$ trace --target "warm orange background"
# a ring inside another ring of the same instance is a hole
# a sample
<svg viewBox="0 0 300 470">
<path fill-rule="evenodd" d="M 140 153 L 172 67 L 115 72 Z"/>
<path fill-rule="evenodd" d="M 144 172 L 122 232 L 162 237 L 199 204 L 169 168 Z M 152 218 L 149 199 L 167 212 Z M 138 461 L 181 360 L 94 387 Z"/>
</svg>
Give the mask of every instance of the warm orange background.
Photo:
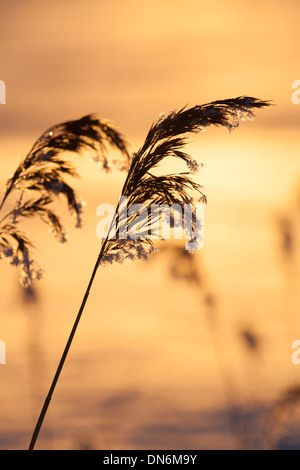
<svg viewBox="0 0 300 470">
<path fill-rule="evenodd" d="M 300 367 L 291 363 L 291 342 L 299 338 L 299 186 L 300 180 L 299 135 L 300 106 L 292 103 L 292 82 L 299 79 L 300 5 L 296 0 L 239 2 L 235 0 L 221 1 L 64 0 L 47 2 L 13 0 L 1 4 L 0 79 L 7 83 L 7 104 L 0 107 L 1 187 L 38 136 L 49 126 L 93 112 L 112 120 L 126 136 L 133 150 L 141 144 L 149 127 L 161 112 L 241 95 L 274 100 L 275 107 L 257 112 L 255 121 L 242 123 L 230 136 L 225 129 L 209 129 L 207 133 L 192 137 L 190 153 L 205 165 L 198 177 L 209 199 L 205 214 L 205 242 L 203 250 L 195 255 L 199 269 L 213 294 L 218 326 L 210 330 L 198 290 L 168 275 L 168 256 L 164 252 L 146 265 L 136 262 L 99 269 L 86 309 L 39 438 L 37 449 L 74 449 L 90 447 L 100 449 L 189 449 L 238 448 L 244 445 L 231 430 L 227 403 L 233 403 L 246 414 L 247 447 L 258 448 L 266 445 L 264 430 L 268 413 L 284 391 L 297 383 Z M 39 250 L 35 256 L 45 270 L 44 278 L 37 285 L 38 303 L 23 303 L 15 269 L 2 260 L 0 264 L 0 339 L 6 342 L 7 365 L 0 365 L 0 449 L 25 449 L 28 445 L 34 425 L 80 303 L 98 252 L 96 208 L 101 202 L 117 202 L 124 174 L 103 174 L 86 159 L 75 158 L 83 178 L 75 186 L 87 203 L 85 227 L 76 231 L 67 214 L 64 219 L 69 233 L 69 244 L 59 247 L 42 223 L 31 223 L 28 229 Z M 300 442 L 297 414 L 288 408 L 287 417 L 277 418 L 278 430 L 274 445 L 297 446 Z M 284 216 L 289 219 L 292 232 L 292 250 L 286 253 L 282 249 L 279 220 Z M 254 333 L 259 345 L 252 350 L 242 338 L 242 330 Z M 227 397 L 225 391 L 229 382 L 234 385 Z M 65 215 L 63 204 L 58 210 Z"/>
</svg>

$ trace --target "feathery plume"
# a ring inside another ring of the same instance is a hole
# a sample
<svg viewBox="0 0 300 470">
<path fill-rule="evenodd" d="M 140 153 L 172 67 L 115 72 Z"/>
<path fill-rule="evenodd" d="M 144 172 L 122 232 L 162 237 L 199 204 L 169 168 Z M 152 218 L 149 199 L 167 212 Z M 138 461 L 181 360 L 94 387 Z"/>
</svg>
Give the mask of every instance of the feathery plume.
<svg viewBox="0 0 300 470">
<path fill-rule="evenodd" d="M 239 120 L 254 119 L 254 110 L 270 105 L 269 102 L 250 97 L 239 97 L 234 99 L 222 100 L 203 105 L 198 105 L 188 109 L 183 108 L 178 111 L 171 111 L 166 117 L 163 113 L 151 127 L 141 148 L 133 154 L 131 164 L 122 190 L 121 195 L 127 198 L 127 212 L 118 205 L 112 226 L 116 227 L 117 233 L 122 229 L 128 235 L 137 215 L 127 216 L 131 206 L 141 204 L 146 208 L 149 215 L 154 204 L 161 206 L 165 204 L 169 206 L 176 205 L 182 209 L 187 202 L 191 205 L 192 217 L 196 222 L 196 202 L 207 203 L 206 196 L 201 192 L 202 186 L 192 180 L 192 175 L 199 170 L 202 165 L 182 150 L 187 143 L 185 134 L 202 132 L 212 125 L 226 127 L 230 131 L 239 126 Z M 110 238 L 111 232 L 107 236 L 102 245 L 102 259 L 101 264 L 110 263 L 114 261 L 121 262 L 125 259 L 147 258 L 155 249 L 149 235 L 151 231 L 151 224 L 158 222 L 159 214 L 154 221 L 151 217 L 144 221 L 143 234 L 134 244 L 131 239 Z M 157 176 L 153 172 L 166 157 L 176 158 L 185 162 L 188 171 L 184 173 L 163 175 Z M 198 228 L 193 225 L 193 233 Z M 191 195 L 195 193 L 197 197 Z"/>
<path fill-rule="evenodd" d="M 21 268 L 21 283 L 25 288 L 31 285 L 32 281 L 41 277 L 42 271 L 34 260 L 31 252 L 33 247 L 31 242 L 19 228 L 20 222 L 26 218 L 37 216 L 49 226 L 50 230 L 61 244 L 67 241 L 67 236 L 59 216 L 51 209 L 51 205 L 59 196 L 63 196 L 66 200 L 69 211 L 75 218 L 77 228 L 82 227 L 82 216 L 84 203 L 79 197 L 73 187 L 65 181 L 67 176 L 78 177 L 75 166 L 61 155 L 65 151 L 80 153 L 84 150 L 92 150 L 96 154 L 93 158 L 107 172 L 116 160 L 108 161 L 108 145 L 120 151 L 121 155 L 117 164 L 117 168 L 128 166 L 130 158 L 127 148 L 127 144 L 122 135 L 107 121 L 101 120 L 93 115 L 87 115 L 78 120 L 68 121 L 50 128 L 44 132 L 34 144 L 26 156 L 20 163 L 6 185 L 6 189 L 0 207 L 1 211 L 8 197 L 15 194 L 16 198 L 14 206 L 0 221 L 0 258 L 8 258 L 11 264 Z"/>
<path fill-rule="evenodd" d="M 187 143 L 184 134 L 201 131 L 211 125 L 222 125 L 231 130 L 237 126 L 240 119 L 253 119 L 253 110 L 268 106 L 269 102 L 247 97 L 218 101 L 204 105 L 169 113 L 166 117 L 162 116 L 150 129 L 143 145 L 132 157 L 130 163 L 126 179 L 120 195 L 125 198 L 128 210 L 135 204 L 139 204 L 149 209 L 151 205 L 176 204 L 180 207 L 187 203 L 193 205 L 195 200 L 190 196 L 193 190 L 199 195 L 202 203 L 206 202 L 206 198 L 201 191 L 201 186 L 193 181 L 190 172 L 195 170 L 195 161 L 181 149 Z M 58 380 L 70 348 L 88 298 L 98 267 L 106 262 L 122 261 L 126 259 L 146 259 L 154 249 L 153 243 L 149 236 L 150 221 L 148 216 L 143 222 L 142 236 L 131 238 L 130 233 L 130 226 L 137 222 L 136 210 L 132 216 L 129 210 L 125 213 L 121 200 L 114 214 L 107 235 L 103 241 L 84 296 L 73 326 L 61 358 L 32 435 L 29 450 L 33 450 Z M 189 171 L 185 173 L 156 176 L 152 171 L 167 157 L 174 157 L 186 162 Z M 122 236 L 115 237 L 116 233 Z M 193 211 L 192 221 L 195 215 Z"/>
</svg>

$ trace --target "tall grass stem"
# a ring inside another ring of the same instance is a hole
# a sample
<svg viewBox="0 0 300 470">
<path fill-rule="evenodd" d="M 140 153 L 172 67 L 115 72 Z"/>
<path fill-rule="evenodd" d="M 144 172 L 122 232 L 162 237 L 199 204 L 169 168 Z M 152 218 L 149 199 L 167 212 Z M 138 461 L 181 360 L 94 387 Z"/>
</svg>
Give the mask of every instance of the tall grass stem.
<svg viewBox="0 0 300 470">
<path fill-rule="evenodd" d="M 79 310 L 75 321 L 67 342 L 55 374 L 51 385 L 48 393 L 44 402 L 42 409 L 32 436 L 30 444 L 28 450 L 33 450 L 46 414 L 59 377 L 62 370 L 70 348 L 75 334 L 83 312 L 85 306 L 88 298 L 91 287 L 93 282 L 102 257 L 103 251 L 103 244 L 95 265 L 87 288 L 85 293 Z"/>
</svg>

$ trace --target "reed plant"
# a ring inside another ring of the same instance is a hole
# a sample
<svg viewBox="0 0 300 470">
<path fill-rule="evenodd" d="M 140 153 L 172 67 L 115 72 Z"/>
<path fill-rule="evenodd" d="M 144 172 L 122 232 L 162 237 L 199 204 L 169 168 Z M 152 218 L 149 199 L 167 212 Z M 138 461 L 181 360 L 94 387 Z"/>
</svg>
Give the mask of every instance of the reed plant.
<svg viewBox="0 0 300 470">
<path fill-rule="evenodd" d="M 47 129 L 34 144 L 8 181 L 0 205 L 0 258 L 6 258 L 12 266 L 17 266 L 20 270 L 20 280 L 23 287 L 28 288 L 32 287 L 34 281 L 40 279 L 42 275 L 42 270 L 35 259 L 33 253 L 34 245 L 22 228 L 22 224 L 28 219 L 38 217 L 48 225 L 49 230 L 57 239 L 59 243 L 65 243 L 67 239 L 67 233 L 61 220 L 54 208 L 55 201 L 62 197 L 66 200 L 69 212 L 75 219 L 77 228 L 82 227 L 82 220 L 84 203 L 68 180 L 79 176 L 74 163 L 66 158 L 64 153 L 69 152 L 81 154 L 83 150 L 93 150 L 92 159 L 99 164 L 102 169 L 108 171 L 112 165 L 116 164 L 120 169 L 127 168 L 130 157 L 127 148 L 127 143 L 121 134 L 110 122 L 100 119 L 94 115 L 87 115 L 78 120 L 68 121 Z M 116 160 L 109 159 L 108 146 L 119 149 L 121 157 Z"/>
<path fill-rule="evenodd" d="M 56 213 L 49 207 L 57 195 L 66 196 L 69 211 L 75 215 L 77 227 L 81 225 L 82 204 L 78 199 L 74 189 L 65 182 L 65 175 L 77 176 L 73 165 L 63 159 L 61 155 L 63 151 L 79 152 L 87 148 L 97 151 L 97 158 L 105 171 L 109 170 L 110 162 L 106 154 L 106 143 L 121 150 L 122 158 L 112 162 L 120 169 L 127 169 L 127 173 L 121 194 L 127 201 L 126 218 L 120 204 L 118 204 L 106 236 L 101 242 L 99 252 L 79 310 L 41 411 L 29 445 L 30 451 L 34 448 L 51 399 L 70 348 L 99 266 L 109 263 L 138 259 L 147 259 L 156 248 L 150 236 L 153 220 L 148 218 L 144 224 L 141 236 L 132 238 L 130 234 L 130 227 L 136 223 L 137 212 L 130 213 L 130 208 L 139 203 L 148 209 L 153 205 L 175 204 L 183 208 L 186 203 L 192 206 L 194 215 L 197 202 L 206 203 L 206 197 L 202 191 L 202 186 L 193 179 L 193 174 L 197 172 L 201 165 L 183 150 L 188 141 L 186 134 L 204 132 L 210 125 L 226 127 L 230 131 L 239 125 L 240 120 L 253 119 L 254 110 L 267 107 L 270 103 L 253 97 L 242 96 L 232 99 L 220 100 L 164 114 L 151 126 L 143 144 L 137 152 L 129 156 L 126 143 L 121 134 L 108 124 L 89 115 L 77 121 L 71 121 L 53 127 L 44 133 L 21 163 L 7 184 L 0 210 L 12 192 L 19 190 L 16 206 L 1 219 L 0 240 L 0 247 L 2 255 L 10 259 L 12 264 L 21 265 L 23 285 L 27 285 L 41 276 L 40 272 L 30 254 L 31 242 L 19 229 L 19 222 L 25 217 L 37 215 L 47 223 L 61 242 L 65 242 L 65 233 L 61 222 Z M 163 174 L 155 174 L 155 171 L 166 158 L 179 159 L 186 164 L 187 170 L 181 173 Z M 39 195 L 24 202 L 24 192 L 34 193 Z M 113 226 L 118 234 L 125 233 L 125 237 L 112 237 Z M 15 240 L 16 247 L 11 246 L 11 239 Z"/>
</svg>

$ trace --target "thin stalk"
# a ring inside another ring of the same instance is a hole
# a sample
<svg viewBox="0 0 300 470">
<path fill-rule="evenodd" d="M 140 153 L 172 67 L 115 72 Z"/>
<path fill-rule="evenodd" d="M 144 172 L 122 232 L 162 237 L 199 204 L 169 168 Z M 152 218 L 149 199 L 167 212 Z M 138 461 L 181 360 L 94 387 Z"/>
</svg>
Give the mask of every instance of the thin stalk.
<svg viewBox="0 0 300 470">
<path fill-rule="evenodd" d="M 81 317 L 89 295 L 90 290 L 92 286 L 96 273 L 101 261 L 107 241 L 108 241 L 110 232 L 119 210 L 119 202 L 112 220 L 106 237 L 102 244 L 101 248 L 85 293 L 79 310 L 72 329 L 65 347 L 51 385 L 48 393 L 46 397 L 32 436 L 30 444 L 27 450 L 33 450 L 42 425 L 51 400 L 53 394 L 61 372 L 68 354 L 70 348 L 79 323 Z M 129 171 L 123 187 L 123 189 L 125 188 L 127 183 L 130 172 Z"/>
<path fill-rule="evenodd" d="M 89 295 L 90 290 L 102 257 L 104 244 L 103 244 L 101 248 L 100 252 L 95 265 L 89 282 L 78 313 L 61 358 L 54 377 L 48 393 L 45 400 L 39 417 L 31 439 L 31 441 L 28 450 L 33 450 L 38 436 L 46 414 L 49 405 L 54 391 L 58 380 L 66 359 L 71 345 L 78 325 L 86 303 Z"/>
<path fill-rule="evenodd" d="M 8 195 L 7 192 L 4 196 L 2 201 L 0 205 L 0 212 L 5 202 Z"/>
<path fill-rule="evenodd" d="M 13 183 L 11 180 L 9 187 L 8 186 L 3 197 L 2 201 L 0 205 L 0 210 L 1 210 L 5 202 L 11 191 L 13 187 Z"/>
</svg>

